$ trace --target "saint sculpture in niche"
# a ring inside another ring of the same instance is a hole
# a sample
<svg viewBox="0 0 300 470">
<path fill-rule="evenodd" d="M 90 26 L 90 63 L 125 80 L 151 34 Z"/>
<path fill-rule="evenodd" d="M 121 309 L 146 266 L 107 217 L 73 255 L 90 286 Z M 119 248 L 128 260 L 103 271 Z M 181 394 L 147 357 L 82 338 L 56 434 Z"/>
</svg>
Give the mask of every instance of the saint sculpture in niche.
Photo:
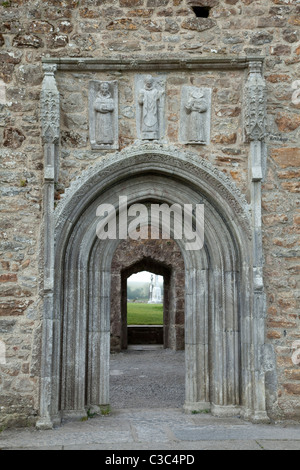
<svg viewBox="0 0 300 470">
<path fill-rule="evenodd" d="M 113 99 L 110 90 L 109 83 L 105 82 L 102 82 L 99 87 L 99 89 L 94 105 L 94 109 L 96 113 L 95 124 L 95 130 L 96 144 L 101 145 L 112 145 L 114 141 L 114 130 L 113 113 L 115 108 Z"/>
<path fill-rule="evenodd" d="M 211 109 L 211 98 L 212 90 L 208 88 L 200 88 L 192 86 L 183 86 L 181 93 L 180 129 L 179 138 L 180 142 L 186 144 L 208 145 L 210 142 L 210 131 Z"/>
<path fill-rule="evenodd" d="M 138 102 L 142 109 L 141 112 L 141 138 L 144 140 L 156 140 L 160 139 L 160 107 L 162 98 L 164 94 L 164 90 L 159 90 L 155 85 L 154 79 L 151 75 L 147 75 L 145 79 L 144 84 L 144 88 L 141 89 L 138 95 Z"/>
<path fill-rule="evenodd" d="M 204 93 L 200 90 L 193 90 L 190 94 L 187 102 L 185 106 L 186 111 L 189 116 L 188 139 L 190 142 L 205 143 L 207 138 L 205 134 L 205 127 L 206 113 L 208 109 L 208 104 L 205 98 Z"/>
</svg>

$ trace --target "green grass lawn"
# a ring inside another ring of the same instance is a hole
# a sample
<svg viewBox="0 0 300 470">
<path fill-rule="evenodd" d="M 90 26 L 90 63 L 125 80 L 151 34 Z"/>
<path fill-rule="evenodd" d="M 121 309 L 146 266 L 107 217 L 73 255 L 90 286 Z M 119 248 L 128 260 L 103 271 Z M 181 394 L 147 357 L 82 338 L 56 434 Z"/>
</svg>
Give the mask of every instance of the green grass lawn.
<svg viewBox="0 0 300 470">
<path fill-rule="evenodd" d="M 133 303 L 127 303 L 127 321 L 128 325 L 163 325 L 163 304 L 155 304 Z"/>
</svg>

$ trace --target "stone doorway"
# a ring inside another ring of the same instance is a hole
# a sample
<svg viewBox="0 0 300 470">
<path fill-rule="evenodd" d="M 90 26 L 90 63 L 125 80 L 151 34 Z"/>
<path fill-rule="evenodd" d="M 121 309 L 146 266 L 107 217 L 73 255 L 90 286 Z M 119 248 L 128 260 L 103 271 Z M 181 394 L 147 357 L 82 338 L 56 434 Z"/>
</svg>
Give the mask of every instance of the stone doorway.
<svg viewBox="0 0 300 470">
<path fill-rule="evenodd" d="M 87 171 L 81 179 L 72 187 L 55 213 L 55 232 L 54 288 L 44 292 L 44 319 L 41 388 L 41 413 L 40 428 L 61 420 L 62 416 L 84 416 L 88 407 L 109 404 L 110 341 L 111 337 L 111 305 L 114 295 L 114 278 L 119 277 L 117 285 L 121 293 L 121 269 L 112 270 L 114 257 L 122 243 L 118 240 L 100 240 L 96 238 L 97 206 L 107 201 L 119 210 L 119 195 L 126 194 L 130 203 L 205 204 L 205 241 L 203 249 L 196 251 L 187 251 L 183 239 L 178 244 L 184 263 L 185 397 L 185 411 L 209 409 L 216 415 L 230 415 L 241 413 L 245 418 L 261 421 L 268 420 L 266 412 L 265 374 L 262 368 L 264 336 L 263 324 L 259 313 L 263 312 L 264 298 L 253 262 L 253 244 L 249 206 L 234 185 L 220 172 L 198 156 L 171 148 L 148 144 L 111 155 Z M 125 270 L 147 257 L 146 253 L 125 266 Z M 151 255 L 150 259 L 160 260 Z"/>
<path fill-rule="evenodd" d="M 112 278 L 111 285 L 111 350 L 116 352 L 127 349 L 128 343 L 127 316 L 127 279 L 133 274 L 143 271 L 150 271 L 164 277 L 164 311 L 163 334 L 163 342 L 164 348 L 168 348 L 176 350 L 180 350 L 184 349 L 184 292 L 185 272 L 184 261 L 179 248 L 174 240 L 129 240 L 120 243 L 113 257 L 111 271 Z"/>
<path fill-rule="evenodd" d="M 122 296 L 127 293 L 127 300 L 126 304 L 127 308 L 127 346 L 132 348 L 153 347 L 155 346 L 160 347 L 164 347 L 164 326 L 166 323 L 166 308 L 164 308 L 164 300 L 168 300 L 168 293 L 164 292 L 164 287 L 166 287 L 166 280 L 164 276 L 147 271 L 140 271 L 127 277 L 126 282 L 126 292 L 122 292 Z"/>
</svg>

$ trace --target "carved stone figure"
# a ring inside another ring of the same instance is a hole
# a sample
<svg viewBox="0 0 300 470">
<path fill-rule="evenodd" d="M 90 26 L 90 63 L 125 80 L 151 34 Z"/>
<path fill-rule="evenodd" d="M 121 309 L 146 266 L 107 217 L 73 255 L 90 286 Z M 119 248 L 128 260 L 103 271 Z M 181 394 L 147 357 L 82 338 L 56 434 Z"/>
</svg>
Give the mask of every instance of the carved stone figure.
<svg viewBox="0 0 300 470">
<path fill-rule="evenodd" d="M 117 82 L 90 82 L 90 101 L 89 105 L 90 109 L 90 139 L 92 148 L 97 149 L 101 149 L 118 148 L 118 107 L 117 86 Z"/>
<path fill-rule="evenodd" d="M 210 117 L 211 95 L 211 90 L 185 86 L 182 89 L 181 108 L 180 129 L 180 139 L 182 143 L 201 144 L 208 144 L 210 139 Z"/>
<path fill-rule="evenodd" d="M 144 140 L 158 140 L 163 136 L 164 116 L 163 112 L 164 102 L 164 83 L 151 75 L 147 75 L 143 80 L 143 86 L 140 79 L 138 83 L 137 101 L 138 103 L 137 117 L 138 137 Z"/>
<path fill-rule="evenodd" d="M 199 90 L 191 92 L 188 101 L 185 105 L 186 111 L 190 115 L 189 138 L 190 141 L 205 143 L 205 113 L 208 109 L 208 105 L 203 93 Z"/>
<path fill-rule="evenodd" d="M 99 90 L 94 106 L 96 113 L 96 128 L 95 132 L 97 144 L 113 144 L 113 129 L 112 114 L 114 111 L 114 102 L 111 94 L 109 88 L 109 84 L 106 82 L 102 82 L 99 87 Z"/>
</svg>

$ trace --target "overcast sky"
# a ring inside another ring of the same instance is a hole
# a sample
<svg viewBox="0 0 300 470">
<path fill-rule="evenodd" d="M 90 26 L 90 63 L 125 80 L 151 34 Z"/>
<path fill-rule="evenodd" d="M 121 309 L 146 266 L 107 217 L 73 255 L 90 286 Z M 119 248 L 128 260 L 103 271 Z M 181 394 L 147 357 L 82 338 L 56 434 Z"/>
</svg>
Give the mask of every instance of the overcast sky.
<svg viewBox="0 0 300 470">
<path fill-rule="evenodd" d="M 134 274 L 128 278 L 128 281 L 145 282 L 149 282 L 150 284 L 151 278 L 151 273 L 146 271 L 145 271 Z M 161 283 L 163 282 L 163 278 L 162 276 L 158 276 L 158 280 L 160 284 Z"/>
</svg>

